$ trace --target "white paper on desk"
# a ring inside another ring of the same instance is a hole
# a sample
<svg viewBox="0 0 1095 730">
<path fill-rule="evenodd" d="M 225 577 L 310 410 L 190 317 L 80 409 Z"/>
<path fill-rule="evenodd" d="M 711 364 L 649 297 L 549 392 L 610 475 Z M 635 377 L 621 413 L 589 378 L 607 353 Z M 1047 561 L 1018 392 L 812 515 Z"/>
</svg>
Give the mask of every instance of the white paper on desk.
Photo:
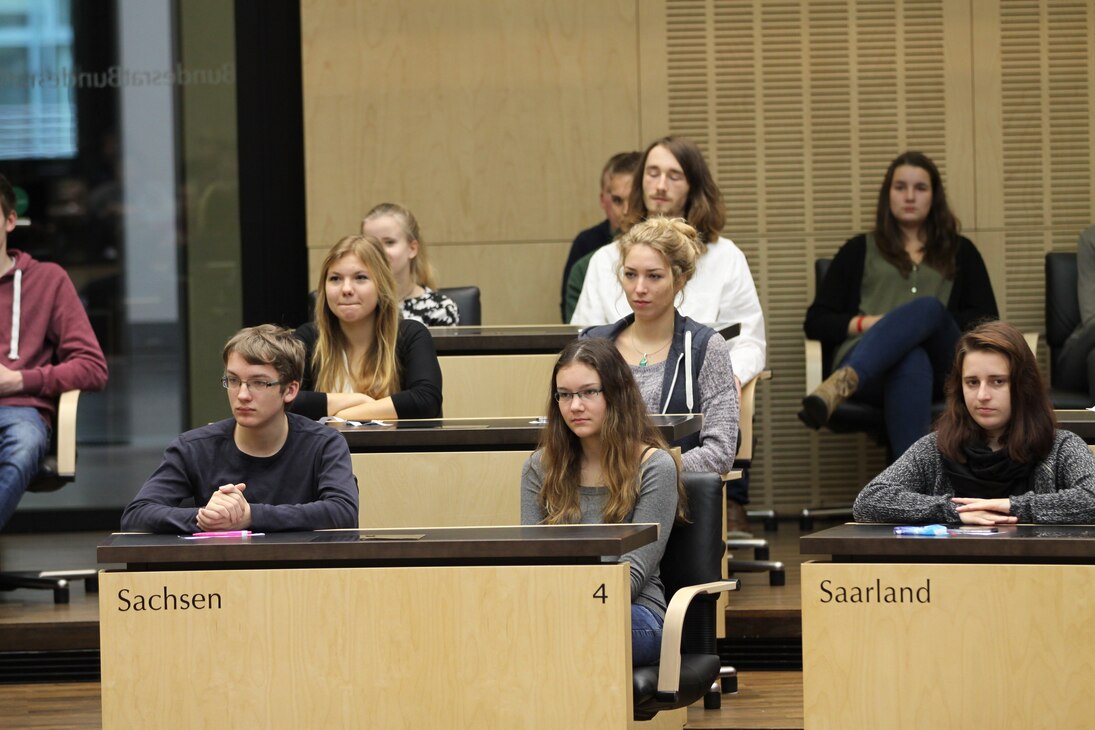
<svg viewBox="0 0 1095 730">
<path fill-rule="evenodd" d="M 388 426 L 392 424 L 380 420 L 358 421 L 348 420 L 335 416 L 324 416 L 317 420 L 322 424 L 331 423 L 344 423 L 351 427 L 370 426 Z"/>
<path fill-rule="evenodd" d="M 1086 410 L 1090 411 L 1095 412 L 1095 406 L 1091 406 L 1093 407 L 1088 407 Z"/>
</svg>

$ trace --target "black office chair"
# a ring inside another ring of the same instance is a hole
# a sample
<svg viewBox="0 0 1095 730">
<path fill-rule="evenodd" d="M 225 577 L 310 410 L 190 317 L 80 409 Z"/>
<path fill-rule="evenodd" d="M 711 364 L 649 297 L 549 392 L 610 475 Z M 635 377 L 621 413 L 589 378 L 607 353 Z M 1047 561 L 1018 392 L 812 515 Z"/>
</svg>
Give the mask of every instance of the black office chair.
<svg viewBox="0 0 1095 730">
<path fill-rule="evenodd" d="M 676 525 L 672 528 L 660 566 L 660 573 L 669 605 L 665 620 L 659 666 L 636 667 L 633 672 L 634 720 L 649 720 L 660 711 L 686 707 L 705 697 L 705 707 L 712 709 L 720 706 L 721 696 L 716 681 L 720 674 L 720 660 L 716 644 L 717 595 L 723 591 L 738 590 L 738 581 L 723 579 L 721 566 L 724 549 L 721 514 L 723 485 L 720 474 L 688 471 L 681 476 L 689 503 L 688 509 L 690 522 Z"/>
<path fill-rule="evenodd" d="M 459 314 L 459 325 L 464 326 L 480 326 L 482 322 L 481 315 L 481 307 L 480 290 L 478 286 L 461 286 L 459 287 L 446 287 L 437 289 L 439 293 L 451 299 L 457 307 Z"/>
<path fill-rule="evenodd" d="M 80 390 L 73 390 L 64 392 L 59 398 L 50 449 L 40 463 L 38 473 L 28 486 L 28 492 L 52 492 L 60 489 L 75 480 L 76 464 L 76 418 Z M 74 579 L 84 579 L 87 592 L 95 592 L 97 588 L 97 571 L 93 569 L 67 571 L 34 571 L 0 572 L 0 590 L 11 590 L 22 588 L 53 590 L 55 604 L 69 604 L 69 582 Z"/>
<path fill-rule="evenodd" d="M 1045 255 L 1045 316 L 1046 338 L 1050 353 L 1050 372 L 1051 398 L 1055 409 L 1085 409 L 1091 405 L 1089 393 L 1067 389 L 1057 381 L 1058 364 L 1063 344 L 1081 322 L 1077 289 L 1077 256 L 1075 252 L 1050 252 Z"/>
</svg>

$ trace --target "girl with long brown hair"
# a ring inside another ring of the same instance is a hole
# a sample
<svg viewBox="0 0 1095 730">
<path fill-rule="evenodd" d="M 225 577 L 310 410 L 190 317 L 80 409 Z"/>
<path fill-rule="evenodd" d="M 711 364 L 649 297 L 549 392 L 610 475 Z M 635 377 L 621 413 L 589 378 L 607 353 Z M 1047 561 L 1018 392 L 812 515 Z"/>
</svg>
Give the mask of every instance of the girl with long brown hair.
<svg viewBox="0 0 1095 730">
<path fill-rule="evenodd" d="M 979 322 L 999 316 L 986 266 L 972 241 L 958 234 L 959 224 L 949 207 L 939 169 L 925 154 L 909 150 L 891 161 L 878 195 L 874 231 L 851 238 L 838 251 L 807 312 L 804 329 L 808 338 L 820 340 L 832 374 L 804 400 L 799 418 L 814 430 L 826 426 L 835 409 L 848 398 L 882 406 L 891 458 L 896 458 L 929 431 L 932 397 L 940 393 L 959 335 Z"/>
<path fill-rule="evenodd" d="M 946 522 L 985 525 L 1016 523 L 1087 523 L 1095 519 L 1095 458 L 1081 438 L 1068 431 L 1057 430 L 1053 409 L 1034 357 L 1020 332 L 1011 325 L 998 321 L 980 325 L 959 339 L 953 367 L 946 381 L 946 408 L 933 433 L 924 437 L 864 488 L 855 501 L 854 514 L 857 521 L 888 522 Z"/>
<path fill-rule="evenodd" d="M 435 418 L 441 415 L 441 373 L 432 339 L 427 329 L 419 322 L 401 319 L 393 275 L 387 257 L 380 243 L 370 236 L 348 236 L 334 245 L 323 262 L 317 294 L 314 322 L 303 325 L 294 333 L 307 347 L 305 378 L 292 410 L 308 417 L 336 416 L 347 419 Z"/>
<path fill-rule="evenodd" d="M 620 558 L 630 563 L 634 665 L 657 663 L 666 604 L 658 567 L 676 516 L 685 508 L 677 458 L 670 452 L 651 421 L 628 366 L 612 343 L 603 339 L 574 340 L 562 352 L 553 369 L 547 420 L 537 451 L 526 461 L 522 476 L 521 500 L 522 524 L 659 523 L 659 539 Z"/>
</svg>

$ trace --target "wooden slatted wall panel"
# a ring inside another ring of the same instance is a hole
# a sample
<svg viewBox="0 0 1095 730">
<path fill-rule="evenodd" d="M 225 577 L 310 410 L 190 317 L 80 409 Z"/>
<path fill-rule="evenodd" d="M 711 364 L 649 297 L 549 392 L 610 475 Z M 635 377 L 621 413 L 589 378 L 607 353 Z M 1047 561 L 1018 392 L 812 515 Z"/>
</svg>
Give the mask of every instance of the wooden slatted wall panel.
<svg viewBox="0 0 1095 730">
<path fill-rule="evenodd" d="M 1044 330 L 1044 254 L 1051 250 L 1075 250 L 1078 233 L 1092 223 L 1095 212 L 1091 143 L 1092 129 L 1092 44 L 1095 40 L 1095 12 L 1090 2 L 1000 0 L 998 4 L 1001 69 L 1000 102 L 995 111 L 1002 127 L 1000 154 L 1003 160 L 1002 225 L 1006 254 L 1007 317 L 1025 330 Z"/>
<path fill-rule="evenodd" d="M 725 197 L 729 215 L 726 232 L 747 254 L 766 315 L 770 366 L 776 378 L 759 389 L 757 434 L 759 443 L 751 490 L 753 501 L 786 510 L 808 505 L 847 504 L 861 485 L 884 465 L 884 453 L 864 437 L 811 433 L 795 419 L 804 390 L 802 319 L 812 296 L 813 260 L 832 255 L 843 241 L 870 225 L 884 168 L 897 152 L 913 146 L 929 153 L 946 172 L 944 13 L 943 2 L 806 2 L 802 0 L 735 2 L 667 0 L 667 27 L 670 132 L 691 137 L 704 149 Z"/>
</svg>

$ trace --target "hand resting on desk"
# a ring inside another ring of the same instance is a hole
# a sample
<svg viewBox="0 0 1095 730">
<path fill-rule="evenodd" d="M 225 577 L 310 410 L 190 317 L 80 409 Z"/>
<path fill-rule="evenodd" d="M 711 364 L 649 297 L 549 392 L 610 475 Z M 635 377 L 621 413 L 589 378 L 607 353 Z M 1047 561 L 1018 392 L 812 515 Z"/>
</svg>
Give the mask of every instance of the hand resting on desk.
<svg viewBox="0 0 1095 730">
<path fill-rule="evenodd" d="M 251 513 L 250 506 L 243 494 L 247 486 L 243 483 L 222 485 L 214 492 L 206 506 L 198 510 L 197 519 L 198 527 L 203 531 L 216 531 L 246 529 L 251 526 Z"/>
<path fill-rule="evenodd" d="M 991 499 L 955 497 L 950 500 L 958 506 L 957 511 L 963 523 L 973 525 L 989 525 L 1018 523 L 1018 518 L 1010 514 L 1011 503 L 1009 498 Z"/>
</svg>

